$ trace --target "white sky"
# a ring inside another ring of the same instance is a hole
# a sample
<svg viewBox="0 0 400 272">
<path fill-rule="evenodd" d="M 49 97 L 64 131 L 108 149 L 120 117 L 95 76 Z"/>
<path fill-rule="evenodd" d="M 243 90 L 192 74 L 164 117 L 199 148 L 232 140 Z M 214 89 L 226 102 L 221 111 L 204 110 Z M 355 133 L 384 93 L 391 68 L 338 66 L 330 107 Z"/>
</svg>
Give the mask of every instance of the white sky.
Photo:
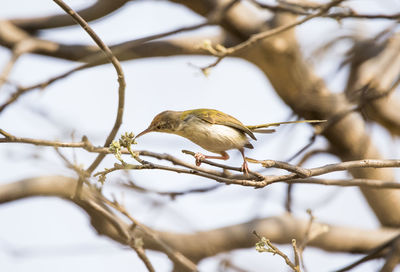
<svg viewBox="0 0 400 272">
<path fill-rule="evenodd" d="M 122 63 L 127 82 L 126 107 L 123 126 L 119 132 L 132 131 L 137 133 L 145 128 L 156 113 L 168 109 L 215 108 L 233 115 L 247 125 L 288 120 L 292 113 L 273 91 L 265 77 L 255 66 L 238 59 L 226 59 L 206 78 L 189 64 L 204 65 L 212 62 L 212 58 L 188 56 L 184 57 L 131 61 Z M 54 198 L 35 198 L 0 206 L 0 262 L 4 271 L 88 271 L 107 271 L 111 269 L 130 272 L 136 266 L 139 272 L 146 270 L 133 251 L 125 249 L 106 238 L 97 236 L 91 228 L 87 216 L 68 202 Z M 69 136 L 73 130 L 77 139 L 86 134 L 95 144 L 101 145 L 113 124 L 116 112 L 117 92 L 116 74 L 111 66 L 101 66 L 77 73 L 41 91 L 34 91 L 24 96 L 0 116 L 0 127 L 15 135 L 38 138 L 71 140 Z M 284 212 L 285 185 L 277 184 L 261 190 L 231 186 L 225 186 L 211 193 L 189 195 L 172 202 L 167 198 L 152 195 L 144 197 L 136 193 L 122 190 L 115 183 L 117 175 L 112 175 L 105 187 L 107 193 L 115 192 L 120 199 L 124 196 L 125 204 L 136 219 L 158 229 L 188 232 L 213 228 L 246 221 L 252 218 L 278 215 Z M 201 18 L 179 6 L 160 1 L 140 1 L 127 4 L 122 12 L 90 24 L 106 43 L 115 43 L 199 22 Z M 357 189 L 316 186 L 295 186 L 295 215 L 306 218 L 305 209 L 311 208 L 320 221 L 366 228 L 378 227 L 378 223 Z M 58 174 L 73 175 L 50 148 L 3 144 L 0 148 L 1 182 L 6 183 L 30 176 Z M 254 151 L 249 150 L 246 154 L 254 158 L 285 160 L 306 143 L 313 132 L 307 124 L 280 128 L 277 134 L 258 137 Z M 24 56 L 18 63 L 10 77 L 22 85 L 39 82 L 69 69 L 76 64 L 37 56 Z M 194 177 L 156 171 L 131 172 L 135 181 L 146 188 L 169 191 L 211 186 L 216 182 Z M 181 154 L 180 149 L 199 150 L 197 146 L 184 139 L 173 135 L 149 134 L 140 139 L 137 148 L 169 153 L 189 161 L 191 157 Z M 52 1 L 37 1 L 22 0 L 9 2 L 0 10 L 0 18 L 48 14 L 60 10 Z M 260 254 L 252 249 L 232 252 L 233 261 L 250 271 L 259 271 L 267 265 L 270 271 L 281 271 L 285 265 L 279 257 Z M 327 254 L 319 250 L 307 249 L 304 257 L 309 271 L 328 271 L 351 262 L 355 257 L 342 254 Z M 310 23 L 298 29 L 298 33 L 306 50 L 315 45 L 315 36 L 321 41 L 337 24 L 327 19 L 317 24 Z M 45 32 L 43 37 L 67 43 L 92 43 L 85 32 L 77 27 Z M 398 149 L 391 148 L 395 142 L 381 128 L 375 128 L 372 134 L 385 154 L 392 158 L 398 157 Z M 159 271 L 170 271 L 170 264 L 161 253 L 149 253 L 151 260 Z M 325 65 L 319 67 L 320 76 L 329 77 L 336 68 L 338 57 L 332 54 Z M 200 263 L 200 271 L 215 271 L 218 258 Z M 312 166 L 335 162 L 335 158 L 320 156 L 306 164 Z M 340 91 L 345 73 L 341 73 L 328 83 L 336 91 Z M 83 151 L 77 151 L 79 163 L 88 165 L 94 156 Z M 238 152 L 232 150 L 229 165 L 240 165 L 241 159 Z M 375 262 L 353 271 L 375 271 L 381 262 Z M 7 60 L 10 52 L 0 48 L 0 68 Z M 109 156 L 98 169 L 111 166 L 116 160 Z M 372 8 L 371 1 L 354 1 L 355 5 Z M 0 92 L 0 102 L 4 100 L 9 91 L 5 87 Z M 86 1 L 67 1 L 75 8 Z M 29 160 L 30 156 L 40 154 L 41 161 Z M 343 45 L 333 53 L 341 53 L 347 46 Z M 323 146 L 325 141 L 319 140 L 316 146 Z M 68 150 L 64 152 L 72 158 L 72 152 Z M 280 246 L 289 253 L 290 247 Z M 330 177 L 344 177 L 341 173 Z M 391 1 L 398 8 L 398 1 Z M 163 205 L 153 205 L 156 201 Z M 209 28 L 204 31 L 216 31 Z"/>
</svg>

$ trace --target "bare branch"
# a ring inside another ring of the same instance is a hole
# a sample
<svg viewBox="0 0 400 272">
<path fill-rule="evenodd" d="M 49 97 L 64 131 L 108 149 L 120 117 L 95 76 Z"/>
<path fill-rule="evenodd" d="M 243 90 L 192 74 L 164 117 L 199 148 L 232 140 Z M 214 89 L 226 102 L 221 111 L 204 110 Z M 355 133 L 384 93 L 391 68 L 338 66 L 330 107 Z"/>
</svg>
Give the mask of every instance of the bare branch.
<svg viewBox="0 0 400 272">
<path fill-rule="evenodd" d="M 160 245 L 164 250 L 169 257 L 177 263 L 183 265 L 184 268 L 190 271 L 197 271 L 196 265 L 194 264 L 179 252 L 173 249 L 167 244 L 158 237 L 157 233 L 153 231 L 144 225 L 140 223 L 131 216 L 125 208 L 125 207 L 121 205 L 116 201 L 110 201 L 103 196 L 103 201 L 109 205 L 116 209 L 120 212 L 132 222 L 133 228 L 131 226 L 130 231 L 137 227 L 139 227 L 144 233 L 150 237 Z"/>
<path fill-rule="evenodd" d="M 270 160 L 257 160 L 249 158 L 246 158 L 247 161 L 251 163 L 258 163 L 262 165 L 263 167 L 268 168 L 277 168 L 286 170 L 292 173 L 294 173 L 301 177 L 308 177 L 311 175 L 311 171 L 295 165 L 292 165 L 288 163 L 280 161 Z"/>
<path fill-rule="evenodd" d="M 392 246 L 389 252 L 389 254 L 387 254 L 386 261 L 380 272 L 390 272 L 394 271 L 399 264 L 400 260 L 400 239 L 399 237 L 392 242 Z"/>
<path fill-rule="evenodd" d="M 400 188 L 400 183 L 387 181 L 368 179 L 317 179 L 312 177 L 338 171 L 342 171 L 360 168 L 387 168 L 400 167 L 400 160 L 362 160 L 345 162 L 308 169 L 278 161 L 269 160 L 259 161 L 250 159 L 249 162 L 257 162 L 268 168 L 273 167 L 286 170 L 295 173 L 277 176 L 273 175 L 269 176 L 262 175 L 256 172 L 250 172 L 251 176 L 241 175 L 230 175 L 190 164 L 176 158 L 170 155 L 146 151 L 133 151 L 136 155 L 135 159 L 142 164 L 138 165 L 123 163 L 125 164 L 115 164 L 114 167 L 96 173 L 95 176 L 105 176 L 110 172 L 129 169 L 130 170 L 157 169 L 200 176 L 214 180 L 226 184 L 233 184 L 261 188 L 277 182 L 312 184 L 330 185 L 337 186 L 356 186 L 378 188 L 389 188 L 396 189 Z M 0 138 L 0 143 L 13 142 L 18 142 L 38 145 L 58 147 L 83 148 L 88 151 L 105 155 L 113 153 L 108 148 L 100 147 L 94 147 L 85 136 L 81 142 L 72 143 L 32 139 L 28 138 L 18 138 L 1 129 L 0 132 L 6 138 Z M 171 167 L 153 163 L 140 159 L 139 156 L 147 156 L 169 161 L 176 165 L 179 165 L 189 169 Z M 203 163 L 226 169 L 232 170 L 240 172 L 240 167 L 234 167 L 216 163 L 205 159 Z M 120 153 L 132 155 L 129 151 L 123 149 Z M 192 153 L 194 152 L 186 151 Z"/>
<path fill-rule="evenodd" d="M 249 0 L 254 4 L 261 8 L 267 9 L 274 12 L 287 12 L 299 15 L 310 15 L 309 10 L 315 10 L 321 7 L 321 5 L 306 6 L 301 3 L 289 3 L 284 1 L 280 1 L 278 5 L 273 5 L 260 2 L 256 0 Z M 398 20 L 400 17 L 400 13 L 390 14 L 392 15 L 382 14 L 360 14 L 353 10 L 348 7 L 342 7 L 343 11 L 339 12 L 334 12 L 326 14 L 321 14 L 321 17 L 327 18 L 331 18 L 336 20 L 343 19 L 351 18 L 366 19 L 379 19 Z"/>
<path fill-rule="evenodd" d="M 289 24 L 285 25 L 259 33 L 253 35 L 247 40 L 233 47 L 229 48 L 222 48 L 216 52 L 211 51 L 209 52 L 218 57 L 215 62 L 203 68 L 202 67 L 203 72 L 208 70 L 214 67 L 220 63 L 225 57 L 238 54 L 241 51 L 248 48 L 261 41 L 286 31 L 304 23 L 312 19 L 320 16 L 326 12 L 331 8 L 339 4 L 345 0 L 335 0 L 325 5 L 321 6 L 320 10 L 313 14 L 309 15 L 302 19 Z"/>
<path fill-rule="evenodd" d="M 272 253 L 274 255 L 276 254 L 280 256 L 284 259 L 286 263 L 292 270 L 296 272 L 300 272 L 300 268 L 299 265 L 296 265 L 292 263 L 292 262 L 286 254 L 281 251 L 275 246 L 272 244 L 270 240 L 264 237 L 260 237 L 255 230 L 253 233 L 259 240 L 256 244 L 256 250 L 261 253 L 264 252 Z M 296 248 L 295 243 L 296 245 L 295 239 L 292 239 L 292 243 L 293 247 L 296 253 L 297 250 L 295 248 Z M 298 261 L 297 257 L 296 260 Z"/>
<path fill-rule="evenodd" d="M 296 241 L 296 239 L 292 239 L 292 246 L 294 254 L 295 263 L 294 263 L 296 271 L 300 271 L 300 253 L 297 246 Z"/>
<path fill-rule="evenodd" d="M 221 184 L 219 184 L 212 186 L 204 188 L 191 189 L 182 191 L 161 191 L 145 188 L 134 183 L 134 182 L 130 180 L 127 182 L 125 182 L 121 184 L 123 187 L 146 193 L 154 193 L 158 195 L 167 196 L 171 198 L 169 199 L 175 200 L 177 197 L 195 193 L 203 193 L 215 190 L 219 188 L 221 188 Z"/>
<path fill-rule="evenodd" d="M 348 271 L 359 265 L 364 263 L 368 261 L 379 257 L 383 255 L 385 250 L 389 249 L 388 248 L 393 246 L 394 242 L 398 241 L 400 238 L 400 234 L 385 242 L 373 249 L 368 252 L 368 254 L 355 262 L 342 268 L 338 270 L 335 270 L 335 272 L 343 272 Z"/>
<path fill-rule="evenodd" d="M 395 135 L 400 135 L 400 126 L 398 109 L 400 105 L 400 100 L 396 95 L 392 94 L 397 88 L 400 82 L 400 58 L 397 53 L 400 48 L 400 34 L 398 33 L 379 44 L 375 41 L 379 39 L 377 36 L 375 40 L 357 41 L 353 47 L 350 67 L 351 69 L 345 92 L 348 98 L 353 102 L 357 103 L 359 109 L 365 118 L 379 123 Z M 386 71 L 381 75 L 377 75 L 378 71 Z M 372 51 L 374 54 L 370 53 L 371 47 L 376 49 Z"/>
<path fill-rule="evenodd" d="M 22 95 L 29 91 L 36 89 L 43 89 L 47 87 L 51 84 L 61 79 L 63 79 L 71 75 L 76 72 L 99 65 L 107 63 L 107 56 L 105 56 L 103 52 L 90 52 L 90 55 L 83 58 L 79 60 L 85 62 L 85 63 L 54 77 L 50 78 L 43 82 L 37 83 L 30 86 L 22 87 L 18 87 L 16 92 L 14 92 L 4 104 L 0 106 L 0 113 L 7 107 L 18 99 Z M 211 22 L 206 22 L 204 23 L 196 24 L 192 26 L 184 27 L 158 34 L 152 35 L 142 38 L 137 39 L 117 45 L 111 46 L 112 51 L 115 56 L 119 57 L 123 57 L 127 52 L 132 50 L 132 47 L 136 47 L 147 42 L 183 32 L 188 31 L 194 30 L 211 24 Z M 35 46 L 30 49 L 29 52 L 33 52 L 38 49 L 35 42 Z M 10 64 L 5 68 L 4 73 L 8 72 Z M 6 75 L 0 77 L 0 87 L 2 80 Z M 31 38 L 29 40 L 32 44 L 34 39 Z M 14 62 L 14 56 L 9 62 Z M 25 39 L 23 41 L 17 44 L 17 45 L 23 42 L 25 43 Z"/>
<path fill-rule="evenodd" d="M 268 237 L 275 243 L 284 244 L 290 244 L 292 239 L 301 240 L 308 225 L 308 220 L 301 220 L 288 215 L 253 220 L 245 223 L 193 233 L 176 233 L 150 230 L 161 240 L 176 252 L 181 252 L 186 256 L 191 256 L 191 260 L 195 262 L 207 257 L 213 256 L 219 253 L 229 251 L 235 248 L 248 248 L 254 246 L 254 240 L 251 235 L 251 231 L 255 229 L 263 236 Z M 86 211 L 91 218 L 91 223 L 98 232 L 111 238 L 120 243 L 125 244 L 127 240 L 122 240 L 120 235 L 112 225 L 107 217 L 111 214 L 99 205 L 92 205 L 98 196 L 97 190 L 86 185 L 83 189 L 84 197 L 78 199 L 73 197 L 77 183 L 76 179 L 58 176 L 38 177 L 0 185 L 0 203 L 5 203 L 33 196 L 55 196 L 63 198 L 79 206 Z M 310 241 L 309 246 L 317 247 L 325 250 L 339 252 L 367 253 L 372 249 L 392 239 L 399 234 L 399 230 L 385 228 L 373 230 L 329 225 L 315 222 L 313 226 L 317 227 L 326 226 L 330 230 L 314 240 Z M 130 231 L 130 226 L 118 217 L 111 215 L 116 220 L 135 237 L 142 237 L 144 242 L 144 248 L 163 251 L 171 258 L 175 258 L 151 237 L 143 233 L 142 227 L 137 227 Z M 235 233 L 235 239 L 232 239 L 231 233 Z M 181 241 L 192 241 L 190 243 Z"/>
<path fill-rule="evenodd" d="M 109 48 L 97 35 L 90 27 L 84 19 L 80 16 L 61 0 L 54 0 L 57 4 L 77 22 L 91 37 L 99 47 L 106 55 L 108 59 L 113 65 L 117 73 L 119 86 L 118 93 L 119 97 L 118 102 L 118 107 L 116 119 L 114 125 L 107 138 L 104 144 L 105 147 L 108 147 L 117 134 L 118 130 L 122 123 L 123 111 L 124 111 L 125 91 L 125 85 L 126 87 L 125 78 L 121 66 L 118 60 Z M 87 170 L 90 174 L 98 166 L 103 159 L 105 155 L 103 154 L 99 154 L 93 163 L 89 167 Z"/>
<path fill-rule="evenodd" d="M 74 20 L 72 20 L 71 16 L 63 14 L 64 15 L 56 15 L 34 18 L 20 18 L 12 19 L 11 22 L 17 26 L 29 32 L 46 29 L 62 27 L 74 25 Z M 115 0 L 111 1 L 105 0 L 97 0 L 94 4 L 77 12 L 87 21 L 91 21 L 103 17 L 120 8 L 129 1 L 127 0 Z"/>
<path fill-rule="evenodd" d="M 12 54 L 8 62 L 7 62 L 0 75 L 0 88 L 2 87 L 5 82 L 7 82 L 8 78 L 9 75 L 13 67 L 20 56 L 14 49 L 12 52 Z M 1 108 L 0 111 L 1 113 Z"/>
</svg>

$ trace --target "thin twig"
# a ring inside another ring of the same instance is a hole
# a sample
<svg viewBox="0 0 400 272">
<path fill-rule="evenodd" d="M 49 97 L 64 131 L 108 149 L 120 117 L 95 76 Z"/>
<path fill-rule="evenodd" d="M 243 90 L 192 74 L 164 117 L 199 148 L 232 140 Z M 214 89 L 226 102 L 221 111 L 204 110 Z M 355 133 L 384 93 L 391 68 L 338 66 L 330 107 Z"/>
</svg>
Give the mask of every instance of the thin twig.
<svg viewBox="0 0 400 272">
<path fill-rule="evenodd" d="M 335 270 L 335 272 L 343 272 L 348 271 L 359 265 L 364 263 L 370 260 L 380 257 L 383 251 L 389 247 L 393 245 L 393 243 L 399 239 L 400 239 L 400 234 L 395 236 L 395 237 L 373 249 L 365 256 L 355 262 L 348 265 L 338 270 Z"/>
<path fill-rule="evenodd" d="M 256 250 L 261 253 L 262 252 L 267 252 L 271 253 L 275 255 L 276 254 L 280 256 L 284 259 L 286 263 L 292 270 L 296 272 L 300 272 L 300 268 L 291 262 L 291 261 L 287 255 L 281 251 L 275 246 L 272 244 L 270 240 L 257 234 L 257 232 L 253 230 L 253 234 L 260 240 L 256 244 Z M 292 244 L 295 249 L 295 241 L 294 239 L 294 243 L 292 239 Z"/>
<path fill-rule="evenodd" d="M 298 162 L 296 166 L 300 167 L 309 159 L 314 155 L 317 154 L 323 153 L 327 153 L 327 150 L 323 149 L 315 149 L 317 150 L 312 150 L 303 155 L 302 159 Z M 287 194 L 286 198 L 285 205 L 286 210 L 290 213 L 291 212 L 292 198 L 292 191 L 294 184 L 290 183 L 287 186 Z"/>
<path fill-rule="evenodd" d="M 20 56 L 20 54 L 19 54 L 13 50 L 12 53 L 12 54 L 8 62 L 7 62 L 0 75 L 0 89 L 7 80 L 10 73 L 16 62 Z M 0 107 L 0 111 L 1 113 L 1 109 Z"/>
<path fill-rule="evenodd" d="M 126 243 L 137 253 L 138 257 L 142 260 L 149 272 L 155 272 L 154 268 L 146 255 L 143 248 L 143 244 L 140 238 L 135 238 L 137 237 L 132 236 L 130 232 L 126 231 L 122 225 L 118 223 L 117 219 L 112 219 L 115 225 L 117 225 L 120 231 L 126 239 Z M 80 196 L 81 191 L 82 187 L 78 184 L 88 183 L 85 175 L 88 173 L 85 170 L 78 167 L 73 164 L 59 151 L 57 147 L 55 149 L 57 153 L 67 165 L 67 166 L 75 171 L 79 175 L 77 190 L 75 190 L 75 194 L 73 197 Z M 97 195 L 97 197 L 106 199 L 101 195 Z M 108 218 L 112 218 L 111 214 Z"/>
<path fill-rule="evenodd" d="M 229 166 L 211 161 L 209 160 L 202 160 L 202 163 L 205 163 L 209 165 L 224 169 L 229 170 L 237 171 L 238 172 L 242 172 L 242 171 L 241 167 L 237 167 Z M 257 177 L 261 179 L 263 179 L 263 176 L 260 174 L 256 172 L 252 171 L 248 171 L 248 174 L 252 175 L 249 177 Z M 182 150 L 182 153 L 190 155 L 194 157 L 196 153 L 188 150 Z M 245 159 L 248 160 L 250 162 L 251 159 L 247 158 Z"/>
<path fill-rule="evenodd" d="M 125 207 L 118 203 L 116 200 L 112 201 L 109 200 L 103 196 L 102 200 L 110 206 L 117 210 L 131 221 L 134 227 L 140 228 L 145 234 L 152 238 L 155 242 L 159 244 L 159 245 L 172 261 L 180 264 L 186 268 L 191 271 L 197 271 L 196 265 L 183 255 L 179 252 L 171 248 L 170 246 L 160 239 L 156 233 L 145 226 L 132 217 L 125 208 Z"/>
<path fill-rule="evenodd" d="M 298 271 L 300 272 L 300 254 L 296 243 L 296 239 L 292 239 L 292 247 L 293 249 L 295 262 L 295 266 L 296 270 L 294 271 Z"/>
<path fill-rule="evenodd" d="M 310 138 L 309 142 L 303 147 L 293 155 L 285 161 L 290 162 L 296 158 L 306 150 L 310 148 L 315 142 L 317 138 L 318 135 L 315 132 Z"/>
<path fill-rule="evenodd" d="M 221 48 L 216 52 L 213 50 L 209 50 L 211 54 L 215 55 L 217 58 L 215 62 L 201 69 L 204 73 L 205 70 L 207 72 L 211 68 L 215 67 L 217 65 L 226 57 L 231 55 L 236 54 L 245 49 L 261 41 L 286 31 L 304 23 L 312 19 L 320 16 L 326 12 L 332 7 L 340 4 L 343 0 L 335 0 L 320 7 L 319 11 L 313 14 L 311 14 L 302 19 L 297 21 L 290 24 L 285 25 L 252 35 L 249 39 L 232 47 L 228 48 Z"/>
<path fill-rule="evenodd" d="M 119 86 L 118 91 L 118 104 L 117 115 L 115 120 L 114 125 L 107 138 L 104 144 L 105 148 L 109 146 L 116 135 L 122 123 L 123 111 L 124 111 L 125 91 L 126 84 L 124 74 L 121 66 L 118 60 L 107 45 L 103 42 L 100 38 L 93 30 L 84 19 L 61 0 L 52 0 L 56 3 L 68 14 L 86 31 L 93 40 L 106 55 L 108 60 L 112 63 L 117 73 Z M 100 153 L 94 161 L 87 170 L 90 175 L 93 171 L 100 163 L 104 159 L 105 155 Z"/>
<path fill-rule="evenodd" d="M 102 64 L 107 60 L 107 57 L 102 54 L 104 52 L 99 52 L 91 55 L 79 61 L 87 62 L 80 65 L 63 73 L 48 79 L 46 81 L 38 83 L 28 86 L 24 87 L 20 87 L 9 97 L 7 101 L 3 103 L 0 107 L 0 113 L 8 106 L 14 102 L 22 95 L 32 90 L 37 89 L 43 89 L 55 82 L 61 79 L 63 79 L 71 75 L 76 72 L 92 67 Z M 174 30 L 137 39 L 115 46 L 111 47 L 113 53 L 117 56 L 125 51 L 129 48 L 157 39 L 163 38 L 165 37 L 183 32 L 194 30 L 213 24 L 211 21 L 201 23 L 190 26 L 178 28 Z M 0 79 L 1 82 L 1 76 Z"/>
<path fill-rule="evenodd" d="M 143 257 L 143 252 L 140 251 L 135 243 L 135 238 L 131 236 L 130 232 L 126 229 L 117 217 L 111 212 L 102 207 L 98 204 L 95 202 L 91 200 L 86 200 L 88 204 L 98 212 L 114 226 L 120 235 L 125 241 L 125 243 L 135 250 L 135 251 L 142 260 L 148 269 L 148 271 L 153 272 L 155 271 L 153 267 L 146 256 L 144 255 Z"/>
<path fill-rule="evenodd" d="M 6 137 L 0 139 L 0 143 L 20 143 L 31 144 L 39 146 L 59 147 L 76 148 L 83 148 L 89 152 L 102 153 L 111 153 L 102 147 L 94 147 L 88 140 L 86 136 L 83 136 L 81 142 L 66 142 L 54 141 L 38 139 L 19 137 L 13 135 L 0 128 L 0 134 Z"/>
<path fill-rule="evenodd" d="M 7 107 L 11 104 L 15 102 L 20 96 L 28 92 L 29 91 L 39 88 L 39 89 L 43 89 L 50 85 L 51 84 L 72 74 L 75 72 L 82 70 L 91 66 L 88 64 L 84 64 L 77 67 L 67 71 L 61 74 L 46 80 L 46 81 L 29 86 L 25 87 L 18 87 L 16 91 L 10 95 L 10 96 L 7 101 L 4 102 L 0 107 L 0 112 L 1 112 Z"/>
<path fill-rule="evenodd" d="M 15 44 L 12 50 L 12 54 L 11 57 L 4 68 L 0 76 L 0 88 L 7 80 L 9 74 L 17 61 L 22 55 L 30 52 L 40 47 L 38 43 L 35 40 L 28 38 L 22 40 Z M 0 113 L 3 107 L 3 106 L 0 107 Z"/>
<path fill-rule="evenodd" d="M 309 177 L 311 174 L 310 170 L 294 165 L 285 162 L 273 160 L 257 160 L 249 158 L 246 158 L 247 161 L 251 163 L 258 163 L 262 165 L 263 167 L 268 168 L 274 168 L 283 169 L 296 174 L 301 177 Z"/>
<path fill-rule="evenodd" d="M 305 232 L 304 237 L 299 247 L 298 248 L 298 254 L 301 261 L 301 264 L 304 272 L 308 271 L 307 270 L 304 262 L 303 255 L 304 250 L 308 243 L 316 238 L 322 234 L 327 232 L 330 228 L 325 225 L 321 225 L 323 226 L 318 229 L 314 229 L 312 233 L 313 225 L 315 218 L 313 214 L 312 213 L 311 209 L 308 209 L 307 212 L 310 216 L 308 224 Z"/>
<path fill-rule="evenodd" d="M 139 156 L 147 156 L 172 162 L 173 164 L 182 166 L 189 169 L 169 167 L 152 163 L 146 161 L 142 161 L 143 165 L 118 165 L 106 171 L 97 172 L 97 175 L 105 175 L 110 172 L 128 168 L 133 170 L 150 169 L 158 169 L 180 173 L 192 174 L 197 175 L 218 181 L 227 184 L 233 184 L 261 188 L 277 182 L 311 184 L 316 184 L 336 186 L 359 186 L 377 188 L 383 188 L 400 189 L 400 183 L 387 181 L 364 179 L 317 179 L 312 177 L 338 171 L 343 171 L 356 168 L 387 168 L 400 167 L 400 160 L 361 160 L 337 163 L 309 169 L 272 160 L 265 160 L 275 167 L 296 172 L 289 174 L 276 176 L 276 175 L 265 176 L 255 172 L 250 172 L 255 175 L 249 176 L 242 175 L 236 176 L 228 175 L 224 173 L 195 166 L 167 154 L 163 154 L 147 151 L 132 151 Z M 0 139 L 0 143 L 18 142 L 45 146 L 79 148 L 83 148 L 87 151 L 106 155 L 112 153 L 108 148 L 102 147 L 94 147 L 85 136 L 81 142 L 72 143 L 32 139 L 16 137 L 5 131 L 0 128 L 0 133 L 5 137 Z M 239 168 L 223 165 L 206 160 L 202 163 L 208 164 L 225 169 L 238 170 Z M 122 149 L 121 154 L 131 154 L 128 150 Z M 309 178 L 300 178 L 300 176 L 307 177 Z"/>
<path fill-rule="evenodd" d="M 333 179 L 311 178 L 304 178 L 300 179 L 296 179 L 282 180 L 282 181 L 287 183 L 306 184 L 314 184 L 334 186 L 353 187 L 353 186 L 362 187 L 386 189 L 400 189 L 400 183 L 396 182 L 378 180 L 370 179 Z M 266 186 L 272 183 L 267 183 Z M 271 182 L 274 183 L 276 182 Z"/>
<path fill-rule="evenodd" d="M 204 188 L 200 188 L 190 189 L 182 191 L 162 191 L 154 190 L 142 187 L 138 185 L 131 181 L 126 182 L 128 183 L 122 183 L 121 185 L 124 187 L 139 191 L 140 192 L 148 193 L 152 193 L 163 196 L 167 196 L 171 198 L 171 200 L 175 200 L 178 196 L 183 196 L 188 194 L 199 193 L 209 192 L 217 189 L 221 187 L 221 184 L 219 184 L 212 186 Z"/>
<path fill-rule="evenodd" d="M 261 8 L 267 9 L 274 12 L 287 12 L 299 15 L 311 15 L 307 10 L 314 10 L 320 7 L 320 5 L 310 6 L 306 6 L 300 3 L 288 3 L 276 5 L 267 4 L 254 0 L 249 0 Z M 336 20 L 341 19 L 353 18 L 364 19 L 383 19 L 396 20 L 400 18 L 400 13 L 390 14 L 360 14 L 354 11 L 348 7 L 345 7 L 345 12 L 335 12 L 327 14 L 322 14 L 321 17 L 336 19 Z"/>
<path fill-rule="evenodd" d="M 205 22 L 200 23 L 189 26 L 182 27 L 169 31 L 140 38 L 117 45 L 111 47 L 113 54 L 116 56 L 135 46 L 154 40 L 163 38 L 180 33 L 195 30 L 206 26 L 218 24 L 225 14 L 232 6 L 238 2 L 237 0 L 233 0 L 233 1 L 220 10 L 216 11 L 214 15 Z M 43 89 L 51 84 L 72 74 L 78 71 L 105 63 L 107 57 L 100 53 L 104 52 L 98 52 L 80 60 L 85 63 L 43 82 L 34 84 L 26 87 L 19 87 L 16 92 L 13 93 L 4 104 L 0 106 L 0 113 L 8 106 L 17 100 L 19 97 L 27 92 L 38 88 Z"/>
</svg>

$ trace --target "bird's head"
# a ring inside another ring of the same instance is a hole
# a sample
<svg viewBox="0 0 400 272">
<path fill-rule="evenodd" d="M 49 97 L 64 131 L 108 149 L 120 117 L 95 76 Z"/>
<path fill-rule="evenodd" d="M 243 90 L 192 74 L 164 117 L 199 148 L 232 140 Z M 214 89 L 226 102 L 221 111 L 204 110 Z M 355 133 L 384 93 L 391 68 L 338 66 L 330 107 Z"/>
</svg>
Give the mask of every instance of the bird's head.
<svg viewBox="0 0 400 272">
<path fill-rule="evenodd" d="M 180 116 L 181 112 L 173 111 L 164 111 L 155 116 L 148 128 L 143 131 L 136 136 L 136 138 L 137 138 L 147 133 L 151 132 L 155 132 L 174 133 L 176 132 L 181 122 L 181 120 Z"/>
</svg>

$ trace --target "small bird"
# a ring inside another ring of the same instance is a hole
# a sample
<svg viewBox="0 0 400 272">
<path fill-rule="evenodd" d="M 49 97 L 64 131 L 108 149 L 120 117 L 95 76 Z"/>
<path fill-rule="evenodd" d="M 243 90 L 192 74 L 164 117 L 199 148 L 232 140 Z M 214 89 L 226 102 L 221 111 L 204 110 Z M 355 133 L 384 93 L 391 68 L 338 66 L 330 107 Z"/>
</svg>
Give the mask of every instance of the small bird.
<svg viewBox="0 0 400 272">
<path fill-rule="evenodd" d="M 178 135 L 186 138 L 210 152 L 220 154 L 220 156 L 211 156 L 200 153 L 195 153 L 196 165 L 199 166 L 204 159 L 217 159 L 228 160 L 229 156 L 226 151 L 233 149 L 238 149 L 242 155 L 244 161 L 241 168 L 243 172 L 247 174 L 249 170 L 244 153 L 244 148 L 248 148 L 253 149 L 253 145 L 249 141 L 248 136 L 254 140 L 257 140 L 252 131 L 235 118 L 223 112 L 213 109 L 193 109 L 195 110 L 177 111 L 164 111 L 155 116 L 149 127 L 137 135 L 136 138 L 150 132 L 164 132 Z"/>
<path fill-rule="evenodd" d="M 278 126 L 282 124 L 307 123 L 320 123 L 327 120 L 308 120 L 292 121 L 266 124 L 251 126 L 246 126 L 234 117 L 220 111 L 213 109 L 195 109 L 183 111 L 172 111 L 170 110 L 162 112 L 155 116 L 148 128 L 137 135 L 136 138 L 150 132 L 164 132 L 178 135 L 186 138 L 210 152 L 220 154 L 220 156 L 211 156 L 200 153 L 195 154 L 196 165 L 199 167 L 204 159 L 217 159 L 228 160 L 229 156 L 226 151 L 233 149 L 239 149 L 244 161 L 241 168 L 242 172 L 248 175 L 249 169 L 244 153 L 244 148 L 254 149 L 253 145 L 249 141 L 249 137 L 254 140 L 257 140 L 253 133 L 271 133 L 276 131 L 273 129 L 263 129 L 272 126 Z"/>
</svg>

